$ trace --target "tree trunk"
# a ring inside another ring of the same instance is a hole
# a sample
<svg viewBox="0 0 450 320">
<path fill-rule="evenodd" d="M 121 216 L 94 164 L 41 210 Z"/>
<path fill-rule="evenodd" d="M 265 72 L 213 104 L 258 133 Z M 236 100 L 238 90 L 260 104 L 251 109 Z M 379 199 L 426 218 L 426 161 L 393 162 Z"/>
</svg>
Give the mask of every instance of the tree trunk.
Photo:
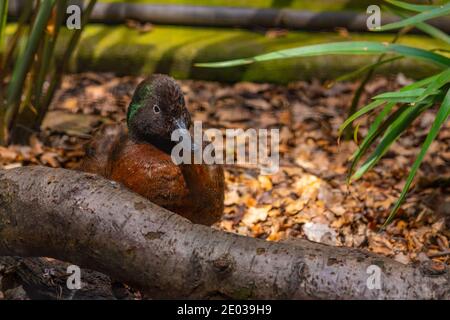
<svg viewBox="0 0 450 320">
<path fill-rule="evenodd" d="M 449 273 L 447 267 L 403 265 L 390 259 L 355 249 L 332 247 L 301 240 L 292 245 L 285 243 L 275 243 L 236 235 L 193 224 L 181 217 L 153 204 L 116 183 L 94 175 L 73 171 L 40 167 L 26 167 L 0 172 L 0 255 L 35 256 L 48 256 L 101 272 L 130 285 L 143 290 L 155 298 L 216 298 L 309 299 L 314 298 L 337 299 L 432 299 L 450 299 Z M 381 290 L 367 288 L 368 268 L 371 264 L 381 268 Z"/>
</svg>

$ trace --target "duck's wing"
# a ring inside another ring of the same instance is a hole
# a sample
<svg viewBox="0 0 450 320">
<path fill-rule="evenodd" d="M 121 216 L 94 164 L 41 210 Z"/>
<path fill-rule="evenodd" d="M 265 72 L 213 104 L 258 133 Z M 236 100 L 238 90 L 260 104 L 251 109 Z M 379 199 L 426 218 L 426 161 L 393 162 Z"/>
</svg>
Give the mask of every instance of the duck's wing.
<svg viewBox="0 0 450 320">
<path fill-rule="evenodd" d="M 111 155 L 115 149 L 119 148 L 121 144 L 126 138 L 128 134 L 126 126 L 122 123 L 118 124 L 105 124 L 95 131 L 92 138 L 85 146 L 85 151 L 86 153 L 78 169 L 82 171 L 98 174 L 107 178 L 110 176 L 110 161 Z"/>
<path fill-rule="evenodd" d="M 224 191 L 225 187 L 223 166 L 219 165 L 209 165 L 203 164 L 199 165 L 191 164 L 183 164 L 179 166 L 183 174 L 184 180 L 189 191 L 189 195 L 190 211 L 186 211 L 185 217 L 198 224 L 211 225 L 220 220 L 223 214 L 224 206 Z"/>
</svg>

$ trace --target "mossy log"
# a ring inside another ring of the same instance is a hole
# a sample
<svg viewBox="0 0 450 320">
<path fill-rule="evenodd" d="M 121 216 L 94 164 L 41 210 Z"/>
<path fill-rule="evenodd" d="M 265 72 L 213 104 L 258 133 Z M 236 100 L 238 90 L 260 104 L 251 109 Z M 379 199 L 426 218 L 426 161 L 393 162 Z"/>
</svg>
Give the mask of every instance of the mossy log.
<svg viewBox="0 0 450 320">
<path fill-rule="evenodd" d="M 269 82 L 285 84 L 292 81 L 316 79 L 331 80 L 343 74 L 376 61 L 377 56 L 326 56 L 272 61 L 246 66 L 224 69 L 195 68 L 194 63 L 217 61 L 248 57 L 277 50 L 299 46 L 337 41 L 362 40 L 388 42 L 392 40 L 393 35 L 381 34 L 344 34 L 329 32 L 290 32 L 282 37 L 272 38 L 267 36 L 264 30 L 250 30 L 170 26 L 154 26 L 150 32 L 143 33 L 125 26 L 108 26 L 92 24 L 84 31 L 78 48 L 69 64 L 69 71 L 74 72 L 90 71 L 99 72 L 113 72 L 124 75 L 146 75 L 156 72 L 169 74 L 179 79 L 197 79 L 228 82 L 244 81 Z M 401 72 L 412 78 L 419 78 L 432 74 L 437 70 L 435 66 L 427 62 L 406 58 L 381 67 L 378 72 L 382 74 L 389 74 Z M 409 35 L 401 38 L 399 43 L 430 49 L 441 48 L 450 49 L 448 45 L 421 35 Z M 64 30 L 57 48 L 56 59 L 60 59 L 72 31 Z M 6 32 L 11 35 L 15 26 L 10 24 Z"/>
<path fill-rule="evenodd" d="M 324 0 L 317 1 L 303 0 L 150 0 L 102 0 L 98 2 L 110 3 L 115 2 L 141 3 L 164 4 L 176 5 L 219 6 L 262 8 L 286 8 L 317 11 L 331 10 L 335 11 L 342 10 L 365 11 L 369 5 L 378 4 L 382 4 L 382 1 L 378 0 Z M 416 0 L 408 2 L 414 2 L 420 4 L 428 4 L 428 0 Z M 442 3 L 446 0 L 438 0 L 434 3 Z"/>
<path fill-rule="evenodd" d="M 247 66 L 225 69 L 207 69 L 194 67 L 195 62 L 206 62 L 248 57 L 276 50 L 305 45 L 346 40 L 357 40 L 388 41 L 392 40 L 393 35 L 371 34 L 351 34 L 348 38 L 335 33 L 322 33 L 290 32 L 284 37 L 273 39 L 260 32 L 234 29 L 181 27 L 169 26 L 155 26 L 151 32 L 143 33 L 123 26 L 109 27 L 98 25 L 91 25 L 84 32 L 78 51 L 74 55 L 71 65 L 72 72 L 91 71 L 115 72 L 121 74 L 149 74 L 154 72 L 167 73 L 179 79 L 198 79 L 229 82 L 242 81 L 285 83 L 297 80 L 306 80 L 314 78 L 325 79 L 333 79 L 344 73 L 352 71 L 376 60 L 377 56 L 327 56 L 298 59 L 290 59 L 259 63 Z M 426 62 L 410 59 L 403 59 L 379 69 L 380 73 L 389 73 L 402 72 L 411 77 L 418 78 L 428 75 L 436 71 L 436 67 Z M 424 36 L 416 35 L 403 37 L 400 43 L 416 46 L 427 49 L 445 47 L 439 42 Z M 59 45 L 60 50 L 65 46 Z"/>
</svg>

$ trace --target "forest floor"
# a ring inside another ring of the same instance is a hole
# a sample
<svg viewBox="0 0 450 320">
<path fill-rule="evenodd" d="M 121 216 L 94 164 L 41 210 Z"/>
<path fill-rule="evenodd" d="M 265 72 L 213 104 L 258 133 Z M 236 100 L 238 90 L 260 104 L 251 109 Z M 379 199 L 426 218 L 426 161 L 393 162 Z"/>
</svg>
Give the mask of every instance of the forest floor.
<svg viewBox="0 0 450 320">
<path fill-rule="evenodd" d="M 281 159 L 278 174 L 263 176 L 256 168 L 226 165 L 226 180 L 225 213 L 223 219 L 213 227 L 243 235 L 275 241 L 296 238 L 304 238 L 337 246 L 348 246 L 360 248 L 391 257 L 403 263 L 432 259 L 450 264 L 450 194 L 448 186 L 433 185 L 435 179 L 450 176 L 450 121 L 441 131 L 436 142 L 432 144 L 408 197 L 395 220 L 383 232 L 379 229 L 400 193 L 409 169 L 434 119 L 433 111 L 425 112 L 390 150 L 379 164 L 361 179 L 347 186 L 346 179 L 350 156 L 358 147 L 354 141 L 338 143 L 338 127 L 345 120 L 356 83 L 338 83 L 329 88 L 318 82 L 298 82 L 285 86 L 249 83 L 239 83 L 232 85 L 198 81 L 180 81 L 193 119 L 203 121 L 203 127 L 224 130 L 228 128 L 279 128 L 281 141 L 280 149 Z M 111 74 L 83 73 L 66 77 L 57 96 L 45 125 L 47 129 L 32 138 L 29 146 L 0 147 L 0 168 L 13 168 L 19 166 L 39 164 L 54 167 L 75 168 L 84 154 L 83 143 L 87 141 L 94 128 L 98 127 L 103 121 L 123 121 L 128 103 L 135 87 L 142 77 L 117 77 Z M 410 82 L 405 77 L 399 75 L 390 79 L 381 77 L 374 80 L 368 85 L 362 99 L 363 104 L 372 96 L 388 89 L 393 90 Z M 370 117 L 359 120 L 359 139 L 366 133 Z M 70 114 L 75 121 L 68 125 L 64 115 Z"/>
</svg>

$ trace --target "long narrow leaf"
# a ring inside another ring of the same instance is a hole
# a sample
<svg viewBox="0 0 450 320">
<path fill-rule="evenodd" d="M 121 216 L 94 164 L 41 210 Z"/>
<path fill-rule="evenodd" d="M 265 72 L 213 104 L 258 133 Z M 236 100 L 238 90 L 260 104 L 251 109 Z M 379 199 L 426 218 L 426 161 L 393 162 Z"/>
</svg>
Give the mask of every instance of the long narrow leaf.
<svg viewBox="0 0 450 320">
<path fill-rule="evenodd" d="M 65 17 L 68 0 L 59 0 L 56 5 L 56 13 L 54 19 L 53 24 L 49 26 L 45 36 L 41 67 L 36 81 L 34 98 L 35 98 L 34 104 L 40 113 L 44 81 L 49 71 L 51 66 L 51 62 L 53 57 L 56 44 L 63 21 Z"/>
<path fill-rule="evenodd" d="M 397 97 L 386 98 L 382 100 L 400 104 L 408 104 L 415 105 L 418 98 L 418 96 L 413 96 L 411 97 L 401 97 L 395 98 Z M 434 92 L 431 93 L 428 97 L 423 100 L 421 101 L 425 103 L 427 103 L 435 100 L 434 97 L 439 95 L 442 93 L 439 89 L 438 91 Z"/>
<path fill-rule="evenodd" d="M 427 108 L 421 105 L 417 105 L 417 106 L 406 108 L 405 112 L 404 112 L 394 121 L 392 123 L 387 130 L 384 136 L 377 146 L 375 150 L 371 155 L 352 176 L 350 180 L 351 181 L 357 180 L 375 165 L 387 151 L 392 144 L 392 143 L 396 141 L 405 130 L 405 129 Z M 431 107 L 431 104 L 426 107 Z"/>
<path fill-rule="evenodd" d="M 394 102 L 401 103 L 415 103 L 419 101 L 425 100 L 426 97 L 437 95 L 441 93 L 438 89 L 427 91 L 428 89 L 420 88 L 418 89 L 413 89 L 406 91 L 393 92 L 389 92 L 375 96 L 373 99 L 378 100 Z M 419 98 L 425 96 L 421 99 Z"/>
<path fill-rule="evenodd" d="M 43 116 L 47 111 L 54 96 L 54 94 L 61 81 L 62 76 L 71 57 L 74 52 L 83 32 L 84 28 L 88 21 L 91 13 L 97 1 L 98 0 L 90 0 L 86 8 L 83 12 L 83 17 L 81 23 L 81 28 L 76 30 L 71 38 L 67 47 L 63 55 L 61 62 L 57 67 L 55 71 L 52 75 L 52 79 L 50 80 L 50 84 L 46 94 L 43 100 L 39 117 L 37 121 L 36 125 L 40 125 L 43 120 Z"/>
<path fill-rule="evenodd" d="M 406 112 L 406 108 L 399 108 L 384 121 L 383 120 L 389 113 L 395 105 L 395 103 L 388 103 L 383 110 L 377 117 L 374 123 L 371 127 L 368 133 L 362 142 L 358 149 L 352 156 L 352 162 L 349 171 L 348 178 L 348 182 L 350 182 L 351 178 L 358 163 L 361 158 L 365 155 L 369 148 L 376 139 L 383 134 L 384 131 L 397 119 L 405 112 Z"/>
<path fill-rule="evenodd" d="M 378 107 L 384 103 L 384 101 L 380 100 L 376 100 L 367 105 L 356 112 L 352 115 L 339 127 L 339 131 L 338 135 L 340 136 L 345 128 L 354 121 L 358 118 L 364 115 Z"/>
<path fill-rule="evenodd" d="M 360 160 L 365 154 L 374 141 L 400 116 L 404 111 L 405 113 L 406 108 L 400 108 L 385 120 L 388 115 L 396 104 L 395 102 L 389 102 L 377 116 L 371 125 L 367 134 L 361 143 L 358 149 L 352 156 L 352 162 L 348 177 L 348 181 L 350 181 L 351 176 Z M 411 84 L 404 87 L 399 91 L 406 91 L 415 89 L 423 87 L 433 82 L 437 79 L 439 75 L 434 75 Z"/>
<path fill-rule="evenodd" d="M 8 4 L 8 0 L 4 0 L 0 2 L 0 63 L 4 53 L 4 36 L 7 18 Z"/>
<path fill-rule="evenodd" d="M 377 100 L 362 108 L 356 113 L 351 116 L 340 126 L 339 131 L 339 135 L 341 135 L 343 130 L 351 123 L 358 118 L 371 111 L 375 109 L 386 101 Z M 439 77 L 439 73 L 438 75 L 434 75 L 408 85 L 399 90 L 401 92 L 418 89 L 423 87 L 431 83 L 435 83 Z M 391 110 L 395 103 L 389 103 L 385 108 L 375 120 L 369 130 L 367 136 L 369 136 L 376 131 L 384 118 Z"/>
<path fill-rule="evenodd" d="M 416 24 L 418 25 L 415 26 L 420 30 L 430 35 L 436 39 L 442 40 L 442 41 L 448 43 L 446 44 L 450 44 L 450 38 L 447 34 L 435 27 L 424 22 Z"/>
<path fill-rule="evenodd" d="M 449 68 L 440 73 L 435 81 L 433 81 L 417 99 L 415 102 L 419 102 L 423 100 L 430 95 L 431 95 L 439 89 L 445 85 L 450 82 L 450 68 Z"/>
<path fill-rule="evenodd" d="M 5 119 L 9 127 L 13 121 L 18 111 L 18 104 L 20 100 L 21 92 L 27 73 L 28 72 L 39 44 L 39 40 L 43 32 L 52 9 L 56 0 L 50 0 L 42 2 L 37 15 L 36 20 L 33 26 L 30 37 L 24 52 L 18 59 L 12 75 L 12 78 L 8 88 L 7 97 L 7 107 Z"/>
<path fill-rule="evenodd" d="M 384 53 L 393 53 L 433 62 L 433 63 L 448 67 L 450 66 L 450 58 L 439 54 L 422 49 L 403 45 L 365 41 L 360 42 L 356 41 L 352 42 L 342 42 L 328 43 L 294 48 L 282 50 L 249 58 L 239 59 L 220 62 L 206 63 L 199 63 L 195 65 L 198 67 L 204 67 L 215 68 L 228 67 L 251 64 L 250 63 L 299 57 L 307 57 L 325 55 L 370 55 Z"/>
<path fill-rule="evenodd" d="M 383 0 L 386 2 L 396 6 L 403 9 L 416 12 L 423 12 L 439 8 L 438 6 L 430 5 L 425 5 L 413 4 L 395 0 Z"/>
<path fill-rule="evenodd" d="M 385 226 L 391 222 L 395 216 L 399 208 L 404 201 L 413 180 L 431 144 L 436 138 L 442 126 L 450 115 L 450 89 L 449 89 L 438 111 L 434 122 L 422 146 L 421 150 L 414 163 L 411 169 L 401 194 L 390 214 L 384 225 Z"/>
<path fill-rule="evenodd" d="M 366 137 L 369 137 L 379 130 L 380 125 L 384 122 L 383 121 L 388 115 L 392 110 L 395 105 L 395 103 L 387 103 L 383 109 L 377 116 L 374 120 L 369 128 L 368 132 Z M 363 140 L 362 144 L 365 141 Z"/>
<path fill-rule="evenodd" d="M 440 40 L 448 44 L 450 44 L 450 38 L 446 33 L 435 27 L 425 22 L 421 22 L 416 24 L 413 26 L 427 34 L 428 34 L 436 39 Z M 393 8 L 387 7 L 385 8 L 387 10 L 404 19 L 408 18 L 410 17 L 399 10 Z"/>
<path fill-rule="evenodd" d="M 376 29 L 376 31 L 384 31 L 396 29 L 401 28 L 406 26 L 417 25 L 417 23 L 423 22 L 428 20 L 439 17 L 446 16 L 450 14 L 450 3 L 446 4 L 433 9 L 422 12 L 416 15 L 398 22 L 391 23 L 383 26 L 380 28 Z"/>
<path fill-rule="evenodd" d="M 367 72 L 363 78 L 354 94 L 352 99 L 351 104 L 349 111 L 349 116 L 353 115 L 358 109 L 359 102 L 367 84 L 372 78 L 378 65 L 382 63 L 387 54 L 383 52 L 378 58 L 376 62 Z M 409 32 L 412 29 L 408 27 L 407 28 L 403 28 L 399 31 L 397 33 L 393 39 L 392 44 L 396 43 L 400 38 L 403 35 Z M 350 139 L 351 133 L 351 128 L 349 127 L 344 133 L 344 135 L 347 140 Z M 357 136 L 358 127 L 354 131 L 354 137 L 358 137 Z M 403 58 L 402 56 L 393 58 Z"/>
<path fill-rule="evenodd" d="M 419 88 L 417 89 L 413 89 L 405 91 L 393 92 L 389 92 L 381 94 L 378 95 L 372 98 L 373 99 L 377 100 L 378 99 L 400 98 L 406 98 L 417 97 L 421 95 L 426 90 L 423 88 Z"/>
<path fill-rule="evenodd" d="M 1 65 L 0 64 L 0 69 L 5 70 L 8 65 L 13 63 L 10 63 L 18 43 L 20 38 L 24 31 L 26 27 L 26 23 L 30 18 L 32 14 L 34 5 L 34 1 L 26 1 L 22 8 L 22 11 L 19 17 L 16 30 L 8 42 L 8 45 L 6 46 L 5 55 Z M 0 75 L 0 82 L 2 79 L 2 75 Z"/>
<path fill-rule="evenodd" d="M 0 3 L 0 119 L 4 119 L 3 118 L 3 113 L 5 112 L 4 108 L 3 87 L 3 75 L 4 71 L 2 67 L 3 66 L 4 52 L 4 37 L 6 25 L 7 17 L 8 1 L 6 0 Z M 5 123 L 0 123 L 0 144 L 2 142 L 5 130 Z M 4 121 L 0 120 L 0 122 Z"/>
<path fill-rule="evenodd" d="M 436 81 L 439 76 L 440 75 L 435 75 L 428 77 L 415 82 L 404 87 L 399 91 L 406 91 L 412 89 L 420 88 L 425 86 L 435 81 Z"/>
</svg>

